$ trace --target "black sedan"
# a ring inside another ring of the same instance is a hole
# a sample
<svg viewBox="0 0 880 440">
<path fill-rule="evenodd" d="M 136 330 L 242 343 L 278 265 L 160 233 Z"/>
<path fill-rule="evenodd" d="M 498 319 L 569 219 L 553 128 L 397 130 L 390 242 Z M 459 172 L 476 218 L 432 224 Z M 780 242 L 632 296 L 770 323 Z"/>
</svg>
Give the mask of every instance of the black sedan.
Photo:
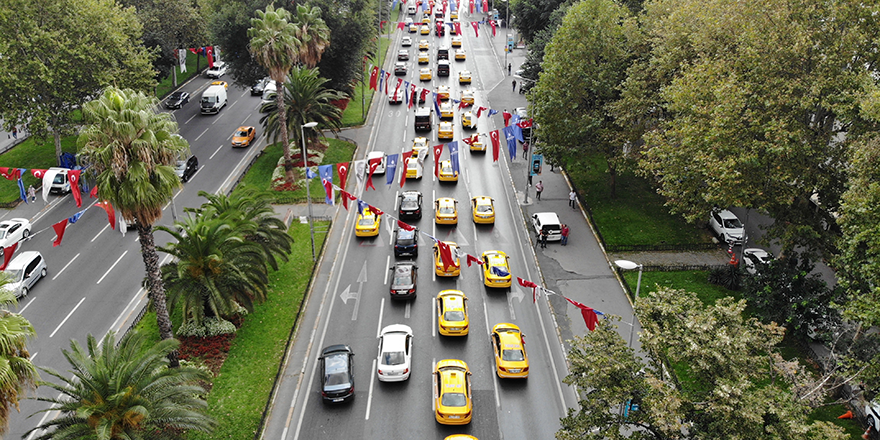
<svg viewBox="0 0 880 440">
<path fill-rule="evenodd" d="M 185 160 L 182 159 L 178 161 L 175 169 L 176 173 L 182 182 L 188 182 L 193 175 L 198 171 L 198 161 L 197 157 L 193 155 Z"/>
<path fill-rule="evenodd" d="M 395 234 L 394 251 L 395 257 L 411 256 L 415 258 L 418 256 L 418 229 L 414 228 L 410 230 L 399 228 Z"/>
<path fill-rule="evenodd" d="M 257 96 L 262 95 L 264 91 L 266 86 L 271 79 L 267 77 L 259 80 L 256 84 L 251 87 L 251 95 Z"/>
<path fill-rule="evenodd" d="M 398 213 L 400 219 L 421 219 L 422 215 L 422 195 L 417 191 L 405 191 L 400 196 L 399 212 Z"/>
<path fill-rule="evenodd" d="M 321 390 L 324 403 L 340 403 L 354 398 L 353 360 L 354 354 L 351 348 L 346 345 L 332 345 L 323 349 L 320 359 L 321 367 Z"/>
<path fill-rule="evenodd" d="M 182 91 L 176 91 L 171 94 L 166 101 L 165 106 L 169 109 L 179 109 L 188 102 L 190 98 L 190 94 L 186 92 Z"/>
<path fill-rule="evenodd" d="M 401 262 L 396 264 L 390 269 L 393 273 L 391 282 L 390 293 L 392 299 L 412 299 L 416 297 L 417 284 L 418 266 L 411 262 Z"/>
</svg>

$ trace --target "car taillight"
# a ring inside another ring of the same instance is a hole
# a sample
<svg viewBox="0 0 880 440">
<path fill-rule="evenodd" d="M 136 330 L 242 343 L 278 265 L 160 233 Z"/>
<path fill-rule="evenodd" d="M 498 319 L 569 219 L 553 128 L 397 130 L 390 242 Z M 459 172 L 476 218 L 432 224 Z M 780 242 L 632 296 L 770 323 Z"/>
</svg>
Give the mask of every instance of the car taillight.
<svg viewBox="0 0 880 440">
<path fill-rule="evenodd" d="M 324 391 L 322 391 L 322 395 L 323 397 L 327 397 L 328 396 L 326 392 Z"/>
<path fill-rule="evenodd" d="M 380 375 L 384 374 L 382 370 L 380 368 L 378 371 L 379 376 Z"/>
<path fill-rule="evenodd" d="M 416 290 L 414 289 L 409 289 L 408 293 L 415 293 Z"/>
<path fill-rule="evenodd" d="M 506 372 L 508 370 L 504 367 L 499 367 L 499 370 Z"/>
<path fill-rule="evenodd" d="M 525 367 L 521 370 L 523 373 L 528 372 L 529 368 L 527 367 Z"/>
<path fill-rule="evenodd" d="M 404 374 L 410 373 L 409 372 L 409 368 L 406 368 L 403 373 Z"/>
</svg>

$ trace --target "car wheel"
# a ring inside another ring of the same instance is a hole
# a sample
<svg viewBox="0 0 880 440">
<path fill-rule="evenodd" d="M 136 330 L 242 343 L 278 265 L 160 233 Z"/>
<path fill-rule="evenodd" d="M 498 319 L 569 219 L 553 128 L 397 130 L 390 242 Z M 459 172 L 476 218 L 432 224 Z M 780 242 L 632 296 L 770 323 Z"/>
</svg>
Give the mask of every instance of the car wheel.
<svg viewBox="0 0 880 440">
<path fill-rule="evenodd" d="M 867 422 L 869 427 L 876 430 L 877 428 L 875 424 L 875 420 L 873 416 L 874 415 L 868 415 L 867 418 Z"/>
<path fill-rule="evenodd" d="M 27 287 L 22 287 L 21 292 L 21 297 L 25 297 L 28 295 L 29 291 Z"/>
<path fill-rule="evenodd" d="M 25 229 L 22 233 L 22 237 L 23 239 L 27 239 L 28 238 L 30 233 L 28 229 Z"/>
<path fill-rule="evenodd" d="M 41 278 L 46 276 L 47 274 L 47 269 L 45 268 L 44 267 L 41 271 Z"/>
</svg>

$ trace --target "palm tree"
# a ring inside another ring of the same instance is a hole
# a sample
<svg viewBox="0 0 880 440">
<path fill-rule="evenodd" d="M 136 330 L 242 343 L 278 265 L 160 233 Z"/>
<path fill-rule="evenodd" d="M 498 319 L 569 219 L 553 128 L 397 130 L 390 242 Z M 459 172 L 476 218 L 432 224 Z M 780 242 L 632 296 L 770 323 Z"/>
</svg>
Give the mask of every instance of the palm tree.
<svg viewBox="0 0 880 440">
<path fill-rule="evenodd" d="M 11 406 L 19 409 L 19 398 L 28 390 L 33 389 L 38 376 L 36 368 L 31 362 L 29 353 L 26 346 L 27 339 L 36 336 L 36 332 L 30 322 L 19 314 L 11 312 L 4 307 L 0 312 L 0 437 L 7 430 Z M 0 305 L 15 304 L 16 300 L 15 295 L 8 290 L 0 288 Z M 5 284 L 7 279 L 0 280 L 0 285 Z"/>
<path fill-rule="evenodd" d="M 301 4 L 297 6 L 296 16 L 294 20 L 296 27 L 296 36 L 301 43 L 299 51 L 299 59 L 306 67 L 313 68 L 320 62 L 322 54 L 330 44 L 330 30 L 324 21 L 321 17 L 321 9 L 316 6 L 309 7 Z"/>
<path fill-rule="evenodd" d="M 287 228 L 283 221 L 274 216 L 274 210 L 271 205 L 271 197 L 268 192 L 252 189 L 238 189 L 229 196 L 200 191 L 198 195 L 209 200 L 199 208 L 186 210 L 204 219 L 211 218 L 227 218 L 236 223 L 243 221 L 252 223 L 253 228 L 248 228 L 245 234 L 245 240 L 259 244 L 263 248 L 268 264 L 274 270 L 278 270 L 278 259 L 287 262 L 294 240 L 287 232 Z"/>
<path fill-rule="evenodd" d="M 287 122 L 288 132 L 292 134 L 297 142 L 301 142 L 299 127 L 308 122 L 318 122 L 320 126 L 333 132 L 338 132 L 341 126 L 342 111 L 330 102 L 346 97 L 343 93 L 323 87 L 330 80 L 320 77 L 317 69 L 295 67 L 290 71 L 289 80 L 284 89 L 285 101 L 289 104 L 283 113 L 278 111 L 279 107 L 271 102 L 262 105 L 260 111 L 266 114 L 259 120 L 263 124 L 264 130 L 274 143 L 279 133 L 286 132 L 279 129 L 282 123 Z M 311 137 L 316 131 L 309 129 L 306 133 L 307 138 Z"/>
<path fill-rule="evenodd" d="M 175 261 L 162 266 L 162 273 L 169 296 L 169 304 L 173 307 L 181 303 L 185 321 L 200 326 L 206 317 L 220 317 L 233 315 L 239 305 L 252 312 L 254 300 L 261 302 L 265 300 L 268 284 L 265 256 L 261 245 L 244 238 L 255 230 L 254 222 L 224 218 L 205 218 L 190 216 L 184 221 L 176 223 L 179 230 L 162 227 L 157 228 L 169 232 L 177 241 L 159 249 L 175 257 Z"/>
<path fill-rule="evenodd" d="M 173 339 L 162 340 L 149 347 L 147 338 L 137 332 L 132 332 L 123 337 L 117 346 L 115 333 L 110 332 L 100 345 L 90 333 L 87 338 L 87 353 L 76 340 L 71 340 L 70 350 L 61 350 L 71 367 L 70 374 L 63 374 L 51 369 L 41 369 L 58 380 L 60 384 L 45 382 L 38 383 L 61 393 L 56 397 L 41 397 L 36 400 L 52 403 L 51 407 L 35 413 L 58 411 L 62 414 L 27 432 L 46 431 L 36 439 L 99 439 L 104 440 L 176 438 L 179 430 L 211 431 L 216 423 L 206 414 L 207 406 L 203 396 L 208 392 L 203 384 L 210 380 L 210 376 L 198 369 L 190 367 L 168 368 L 168 356 L 177 350 L 179 342 Z"/>
<path fill-rule="evenodd" d="M 286 78 L 290 70 L 297 62 L 301 43 L 296 36 L 296 27 L 290 20 L 290 13 L 282 8 L 275 9 L 273 5 L 268 5 L 265 11 L 256 10 L 258 17 L 250 19 L 252 27 L 248 30 L 248 36 L 251 40 L 249 46 L 252 56 L 268 71 L 270 76 L 275 82 L 278 90 L 283 90 Z M 284 158 L 285 177 L 287 182 L 292 184 L 294 179 L 288 134 L 287 130 L 282 130 L 281 135 Z M 283 109 L 285 104 L 284 99 L 284 93 L 276 93 L 277 107 Z M 286 115 L 282 112 L 282 127 L 287 127 L 285 119 Z"/>
<path fill-rule="evenodd" d="M 136 225 L 146 272 L 146 281 L 162 339 L 173 339 L 172 325 L 166 305 L 165 290 L 161 278 L 152 225 L 161 218 L 163 208 L 173 196 L 173 191 L 181 185 L 174 169 L 179 153 L 189 148 L 187 141 L 178 134 L 178 126 L 169 113 L 158 112 L 158 100 L 141 92 L 110 87 L 97 99 L 83 105 L 83 115 L 87 123 L 77 140 L 80 158 L 90 166 L 86 170 L 96 178 L 99 197 L 112 203 L 126 221 Z M 176 353 L 172 353 L 171 366 L 177 366 Z"/>
</svg>

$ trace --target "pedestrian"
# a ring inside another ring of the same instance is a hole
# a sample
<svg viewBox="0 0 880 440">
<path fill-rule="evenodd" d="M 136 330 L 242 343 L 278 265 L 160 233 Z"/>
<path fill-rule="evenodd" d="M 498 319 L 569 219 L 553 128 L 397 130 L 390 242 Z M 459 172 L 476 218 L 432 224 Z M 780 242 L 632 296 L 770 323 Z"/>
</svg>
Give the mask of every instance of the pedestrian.
<svg viewBox="0 0 880 440">
<path fill-rule="evenodd" d="M 508 74 L 510 77 L 512 69 L 512 66 L 509 62 L 508 67 Z"/>
<path fill-rule="evenodd" d="M 577 194 L 575 190 L 573 189 L 572 188 L 569 194 L 569 205 L 572 209 L 576 209 L 576 204 Z"/>
<path fill-rule="evenodd" d="M 567 243 L 570 230 L 567 224 L 562 224 L 561 227 L 561 245 L 566 247 Z"/>
<path fill-rule="evenodd" d="M 31 202 L 34 202 L 36 199 L 36 190 L 34 186 L 32 184 L 28 189 L 28 198 L 29 196 Z"/>
<path fill-rule="evenodd" d="M 513 80 L 512 83 L 513 89 L 512 87 L 512 92 L 515 92 L 516 90 L 516 80 Z"/>
<path fill-rule="evenodd" d="M 547 231 L 542 229 L 539 239 L 540 244 L 542 248 L 546 248 L 547 238 Z"/>
<path fill-rule="evenodd" d="M 529 143 L 530 142 L 524 142 L 523 145 L 523 159 L 526 160 L 528 159 Z"/>
<path fill-rule="evenodd" d="M 537 200 L 540 201 L 541 199 L 541 194 L 544 189 L 544 187 L 542 183 L 543 182 L 539 180 L 539 182 L 535 185 L 536 195 Z"/>
<path fill-rule="evenodd" d="M 17 132 L 18 134 L 17 126 L 13 126 L 12 131 L 12 135 L 14 139 L 17 139 Z"/>
</svg>

